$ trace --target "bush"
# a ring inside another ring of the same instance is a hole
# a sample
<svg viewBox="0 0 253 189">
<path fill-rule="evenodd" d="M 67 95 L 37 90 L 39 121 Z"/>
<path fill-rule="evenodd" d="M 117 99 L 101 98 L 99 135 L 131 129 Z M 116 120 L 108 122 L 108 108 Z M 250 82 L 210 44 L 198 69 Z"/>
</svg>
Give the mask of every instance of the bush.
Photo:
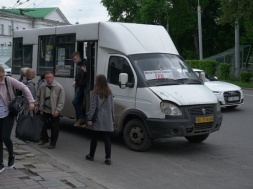
<svg viewBox="0 0 253 189">
<path fill-rule="evenodd" d="M 252 76 L 252 73 L 244 71 L 240 72 L 240 81 L 248 83 L 248 81 L 249 83 Z"/>
<path fill-rule="evenodd" d="M 216 71 L 217 62 L 213 60 L 186 60 L 186 61 L 191 68 L 193 68 L 200 69 L 204 71 L 208 74 L 212 76 L 214 76 Z"/>
<path fill-rule="evenodd" d="M 219 70 L 219 79 L 224 80 L 228 80 L 230 75 L 230 69 L 231 65 L 226 63 L 220 63 Z"/>
</svg>

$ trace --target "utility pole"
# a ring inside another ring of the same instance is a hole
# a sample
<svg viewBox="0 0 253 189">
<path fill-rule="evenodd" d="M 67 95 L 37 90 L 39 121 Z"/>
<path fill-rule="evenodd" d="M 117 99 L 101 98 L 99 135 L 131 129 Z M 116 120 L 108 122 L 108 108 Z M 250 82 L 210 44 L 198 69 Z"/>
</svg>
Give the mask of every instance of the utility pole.
<svg viewBox="0 0 253 189">
<path fill-rule="evenodd" d="M 238 80 L 239 79 L 240 71 L 240 42 L 239 35 L 240 37 L 239 30 L 239 22 L 237 19 L 235 22 L 235 76 Z"/>
<path fill-rule="evenodd" d="M 239 79 L 240 69 L 240 41 L 239 26 L 239 21 L 237 18 L 235 21 L 235 52 L 234 50 L 235 55 L 234 59 L 235 77 L 237 79 Z M 232 0 L 229 0 L 229 2 L 230 4 Z"/>
<path fill-rule="evenodd" d="M 197 9 L 198 15 L 198 30 L 199 46 L 199 59 L 202 60 L 203 58 L 203 50 L 202 45 L 203 47 L 202 42 L 202 30 L 201 15 L 201 6 L 199 4 L 199 0 L 198 1 L 198 5 Z"/>
</svg>

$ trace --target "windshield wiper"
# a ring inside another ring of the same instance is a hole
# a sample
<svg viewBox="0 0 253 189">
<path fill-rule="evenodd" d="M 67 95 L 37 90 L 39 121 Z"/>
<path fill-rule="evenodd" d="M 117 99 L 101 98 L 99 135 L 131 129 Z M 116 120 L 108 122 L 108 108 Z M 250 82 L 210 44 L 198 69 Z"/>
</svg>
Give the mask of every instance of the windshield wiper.
<svg viewBox="0 0 253 189">
<path fill-rule="evenodd" d="M 182 78 L 180 79 L 176 79 L 179 81 L 183 82 L 185 84 L 199 84 L 203 83 L 199 80 L 186 78 Z"/>
<path fill-rule="evenodd" d="M 148 82 L 148 83 L 156 86 L 171 85 L 178 85 L 183 83 L 177 80 L 165 78 L 160 78 L 162 79 L 154 79 L 146 81 Z"/>
</svg>

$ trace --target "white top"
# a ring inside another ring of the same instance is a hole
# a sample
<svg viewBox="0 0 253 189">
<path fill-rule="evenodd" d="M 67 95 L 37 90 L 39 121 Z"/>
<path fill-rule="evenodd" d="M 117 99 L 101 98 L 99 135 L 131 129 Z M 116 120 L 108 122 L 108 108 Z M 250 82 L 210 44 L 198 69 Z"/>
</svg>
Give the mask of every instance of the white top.
<svg viewBox="0 0 253 189">
<path fill-rule="evenodd" d="M 0 118 L 3 118 L 8 116 L 9 112 L 8 108 L 5 104 L 1 94 L 0 95 Z"/>
</svg>

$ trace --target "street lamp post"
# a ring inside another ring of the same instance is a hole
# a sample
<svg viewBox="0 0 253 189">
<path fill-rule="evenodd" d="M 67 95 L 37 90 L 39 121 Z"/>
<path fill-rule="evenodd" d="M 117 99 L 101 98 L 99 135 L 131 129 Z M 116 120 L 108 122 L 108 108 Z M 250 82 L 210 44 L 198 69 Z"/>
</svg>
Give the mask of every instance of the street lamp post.
<svg viewBox="0 0 253 189">
<path fill-rule="evenodd" d="M 240 42 L 239 37 L 240 39 L 239 28 L 239 22 L 237 18 L 235 21 L 235 52 L 234 50 L 235 55 L 234 60 L 235 64 L 234 62 L 235 70 L 235 76 L 238 80 L 239 79 L 240 67 Z M 231 1 L 233 0 L 229 0 L 229 4 Z"/>
<path fill-rule="evenodd" d="M 240 44 L 239 40 L 240 42 L 239 37 L 239 22 L 237 19 L 235 22 L 235 76 L 238 80 L 239 76 L 240 70 Z"/>
<path fill-rule="evenodd" d="M 199 59 L 202 60 L 203 58 L 203 50 L 202 45 L 203 47 L 202 42 L 202 30 L 201 15 L 201 5 L 200 7 L 199 2 L 198 0 L 198 5 L 197 9 L 198 15 L 198 30 L 199 46 Z"/>
</svg>

